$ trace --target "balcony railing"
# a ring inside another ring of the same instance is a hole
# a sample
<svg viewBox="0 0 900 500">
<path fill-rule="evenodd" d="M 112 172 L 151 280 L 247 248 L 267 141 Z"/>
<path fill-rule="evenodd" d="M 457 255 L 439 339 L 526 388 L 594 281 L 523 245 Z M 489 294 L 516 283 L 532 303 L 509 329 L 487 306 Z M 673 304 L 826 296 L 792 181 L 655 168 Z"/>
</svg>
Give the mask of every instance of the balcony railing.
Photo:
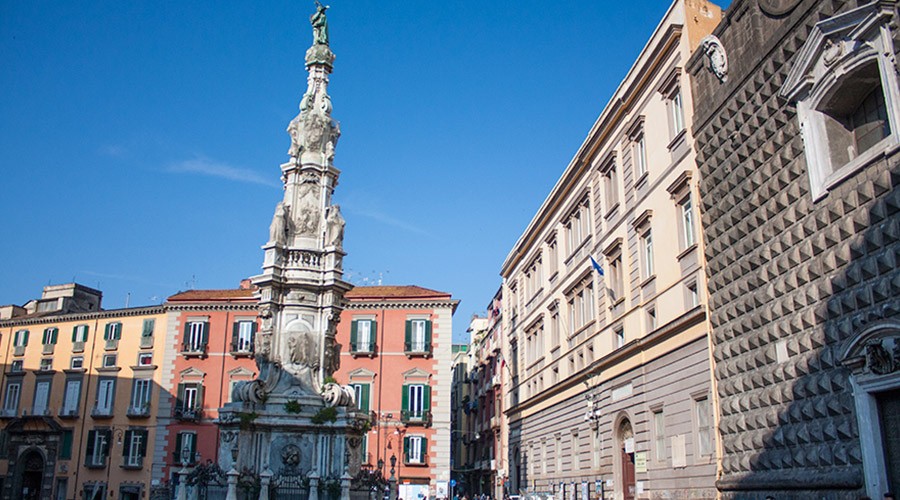
<svg viewBox="0 0 900 500">
<path fill-rule="evenodd" d="M 25 352 L 26 346 L 14 346 L 14 355 L 17 356 L 21 356 L 25 354 Z"/>
<path fill-rule="evenodd" d="M 63 419 L 71 419 L 78 418 L 78 408 L 62 408 L 59 413 L 59 417 Z"/>
<path fill-rule="evenodd" d="M 36 416 L 50 416 L 52 412 L 49 408 L 45 407 L 43 408 L 32 408 L 31 415 Z"/>
<path fill-rule="evenodd" d="M 129 406 L 126 413 L 128 417 L 140 418 L 149 417 L 150 415 L 150 403 L 145 403 L 140 406 Z"/>
<path fill-rule="evenodd" d="M 85 467 L 93 469 L 98 469 L 106 467 L 106 462 L 107 456 L 90 456 L 86 458 Z"/>
<path fill-rule="evenodd" d="M 178 465 L 192 465 L 196 463 L 199 459 L 198 453 L 186 453 L 183 451 L 174 451 L 173 454 L 174 459 L 173 462 Z"/>
<path fill-rule="evenodd" d="M 411 342 L 405 342 L 404 350 L 406 355 L 410 356 L 415 355 L 427 355 L 431 354 L 431 344 L 427 342 L 421 341 L 413 341 Z"/>
<path fill-rule="evenodd" d="M 205 357 L 207 354 L 208 344 L 196 344 L 188 342 L 182 345 L 182 349 L 181 354 L 186 357 Z"/>
<path fill-rule="evenodd" d="M 144 457 L 138 456 L 125 456 L 122 463 L 121 467 L 124 469 L 133 470 L 142 469 L 143 465 Z"/>
<path fill-rule="evenodd" d="M 419 425 L 430 426 L 432 422 L 432 415 L 430 411 L 402 410 L 400 419 L 402 423 L 409 425 Z"/>
<path fill-rule="evenodd" d="M 186 421 L 197 421 L 201 419 L 202 415 L 202 408 L 198 406 L 188 406 L 182 407 L 177 405 L 174 410 L 174 417 L 181 420 Z"/>
<path fill-rule="evenodd" d="M 55 344 L 44 344 L 42 347 L 42 354 L 53 354 L 54 352 Z"/>
<path fill-rule="evenodd" d="M 3 408 L 5 409 L 0 409 L 0 418 L 14 418 L 16 417 L 18 412 L 17 409 L 9 409 Z"/>
<path fill-rule="evenodd" d="M 153 336 L 143 336 L 141 337 L 140 346 L 142 348 L 152 348 L 154 345 L 154 340 Z"/>
<path fill-rule="evenodd" d="M 113 417 L 113 411 L 112 407 L 108 408 L 101 408 L 94 406 L 91 411 L 91 415 L 94 419 L 109 418 Z"/>
<path fill-rule="evenodd" d="M 73 342 L 73 352 L 84 352 L 85 342 L 81 341 L 75 341 L 77 342 Z"/>
<path fill-rule="evenodd" d="M 375 341 L 370 341 L 366 342 L 351 342 L 350 351 L 352 355 L 363 355 L 374 356 L 377 347 Z"/>
<path fill-rule="evenodd" d="M 252 342 L 232 342 L 230 354 L 234 356 L 252 356 L 254 352 Z"/>
<path fill-rule="evenodd" d="M 118 344 L 119 340 L 117 339 L 109 339 L 105 341 L 105 349 L 108 350 L 115 350 L 118 348 Z"/>
</svg>

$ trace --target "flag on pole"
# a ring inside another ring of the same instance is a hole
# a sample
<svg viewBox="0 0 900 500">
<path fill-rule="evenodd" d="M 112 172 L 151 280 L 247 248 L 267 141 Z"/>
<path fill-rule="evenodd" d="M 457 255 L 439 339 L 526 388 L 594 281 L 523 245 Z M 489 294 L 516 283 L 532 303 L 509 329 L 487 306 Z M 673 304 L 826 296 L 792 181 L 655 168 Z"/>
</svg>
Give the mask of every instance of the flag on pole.
<svg viewBox="0 0 900 500">
<path fill-rule="evenodd" d="M 598 262 L 591 256 L 590 255 L 590 259 L 592 267 L 602 276 L 604 275 L 604 272 L 602 268 Z"/>
</svg>

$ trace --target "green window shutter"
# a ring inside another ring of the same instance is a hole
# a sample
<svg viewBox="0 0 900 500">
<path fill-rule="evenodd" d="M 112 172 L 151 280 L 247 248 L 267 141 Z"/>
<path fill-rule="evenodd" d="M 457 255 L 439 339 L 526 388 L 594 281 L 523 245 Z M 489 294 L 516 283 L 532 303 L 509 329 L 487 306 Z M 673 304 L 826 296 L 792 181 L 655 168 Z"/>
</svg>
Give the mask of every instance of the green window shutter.
<svg viewBox="0 0 900 500">
<path fill-rule="evenodd" d="M 424 463 L 428 463 L 427 456 L 427 438 L 423 437 L 420 440 L 421 449 L 420 450 L 421 462 Z"/>
<path fill-rule="evenodd" d="M 153 331 L 155 326 L 155 319 L 145 319 L 143 324 L 142 337 L 150 337 L 153 335 Z"/>
<path fill-rule="evenodd" d="M 401 411 L 409 411 L 409 385 L 404 384 L 402 387 L 402 402 Z"/>
<path fill-rule="evenodd" d="M 188 459 L 192 462 L 195 461 L 197 444 L 198 438 L 197 434 L 195 434 L 194 433 L 192 441 L 191 439 L 190 459 Z"/>
<path fill-rule="evenodd" d="M 29 337 L 29 332 L 30 331 L 26 330 L 24 332 L 24 341 L 22 345 L 25 346 L 27 346 Z"/>
<path fill-rule="evenodd" d="M 190 342 L 190 336 L 191 322 L 185 322 L 184 326 L 183 345 L 185 347 L 189 346 Z"/>
<path fill-rule="evenodd" d="M 94 447 L 96 439 L 96 435 L 97 431 L 96 430 L 92 430 L 88 432 L 87 438 L 86 449 L 85 462 L 86 464 L 90 462 L 90 458 L 94 455 Z"/>
<path fill-rule="evenodd" d="M 358 328 L 359 320 L 353 320 L 351 323 L 350 344 L 351 352 L 358 350 Z"/>
<path fill-rule="evenodd" d="M 405 350 L 410 350 L 412 343 L 412 320 L 406 320 L 405 325 Z"/>
<path fill-rule="evenodd" d="M 72 332 L 72 342 L 76 342 L 77 340 L 77 334 L 79 327 L 80 326 L 74 326 Z"/>
<path fill-rule="evenodd" d="M 360 391 L 361 395 L 361 399 L 359 407 L 362 411 L 367 412 L 369 411 L 370 384 L 363 384 Z"/>
<path fill-rule="evenodd" d="M 410 437 L 406 436 L 404 437 L 403 446 L 403 460 L 405 463 L 409 463 L 410 447 Z"/>
<path fill-rule="evenodd" d="M 52 341 L 51 343 L 55 345 L 58 341 L 58 335 L 59 329 L 57 328 L 53 328 L 52 331 Z"/>
<path fill-rule="evenodd" d="M 122 331 L 122 323 L 116 323 L 113 325 L 115 325 L 114 329 L 115 335 L 114 340 L 119 340 L 121 339 Z"/>
<path fill-rule="evenodd" d="M 175 449 L 173 453 L 174 455 L 175 463 L 180 463 L 181 459 L 181 453 L 183 438 L 183 433 L 179 432 L 176 436 L 175 445 Z"/>
<path fill-rule="evenodd" d="M 427 412 L 430 411 L 431 395 L 431 386 L 423 386 L 423 411 Z"/>
<path fill-rule="evenodd" d="M 184 401 L 185 383 L 179 383 L 177 389 L 176 408 L 183 408 Z"/>
<path fill-rule="evenodd" d="M 112 441 L 112 430 L 103 430 L 106 437 L 103 448 L 102 453 L 102 457 L 110 457 L 110 448 Z"/>
<path fill-rule="evenodd" d="M 255 335 L 257 331 L 257 325 L 256 321 L 252 321 L 251 324 L 250 346 L 250 350 L 254 350 L 255 342 Z"/>
<path fill-rule="evenodd" d="M 61 442 L 59 452 L 59 459 L 71 459 L 73 440 L 73 430 L 63 430 L 61 438 Z"/>
<path fill-rule="evenodd" d="M 204 408 L 203 407 L 204 386 L 201 384 L 197 386 L 197 395 L 195 405 L 196 408 L 200 409 Z"/>
<path fill-rule="evenodd" d="M 377 322 L 373 320 L 370 323 L 370 345 L 377 348 Z"/>
<path fill-rule="evenodd" d="M 139 452 L 141 457 L 146 457 L 147 444 L 148 440 L 148 434 L 149 436 L 148 430 L 144 429 L 135 431 L 141 436 L 141 440 Z"/>
<path fill-rule="evenodd" d="M 242 322 L 236 321 L 233 323 L 231 347 L 232 352 L 236 352 L 238 350 L 240 329 L 241 323 Z"/>
<path fill-rule="evenodd" d="M 209 322 L 204 322 L 203 325 L 202 340 L 202 344 L 205 345 L 203 346 L 208 345 L 209 335 L 210 326 Z"/>
<path fill-rule="evenodd" d="M 425 323 L 425 351 L 431 351 L 432 349 L 431 342 L 432 344 L 432 322 L 428 319 Z"/>
<path fill-rule="evenodd" d="M 47 328 L 43 331 L 42 338 L 42 344 L 46 345 L 48 343 L 48 339 L 50 330 L 51 329 Z"/>
<path fill-rule="evenodd" d="M 127 430 L 124 435 L 124 438 L 122 454 L 123 457 L 128 457 L 129 452 L 131 447 L 130 445 L 132 440 L 132 437 L 135 431 L 131 430 Z"/>
</svg>

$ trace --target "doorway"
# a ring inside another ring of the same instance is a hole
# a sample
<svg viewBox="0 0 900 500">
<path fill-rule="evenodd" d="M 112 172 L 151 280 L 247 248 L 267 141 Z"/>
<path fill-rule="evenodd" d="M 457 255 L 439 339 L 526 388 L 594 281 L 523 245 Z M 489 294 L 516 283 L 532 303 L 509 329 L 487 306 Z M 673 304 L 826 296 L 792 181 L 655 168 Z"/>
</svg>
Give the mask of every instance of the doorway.
<svg viewBox="0 0 900 500">
<path fill-rule="evenodd" d="M 896 491 L 900 486 L 900 426 L 895 424 L 900 421 L 900 388 L 876 394 L 879 417 L 881 423 L 882 439 L 889 491 Z"/>
<path fill-rule="evenodd" d="M 42 485 L 44 472 L 44 462 L 43 457 L 36 449 L 26 453 L 22 458 L 22 489 L 21 491 L 23 500 L 37 500 L 41 498 Z"/>
<path fill-rule="evenodd" d="M 621 469 L 621 481 L 623 496 L 624 500 L 634 500 L 636 492 L 634 440 L 634 435 L 632 427 L 628 419 L 624 419 L 620 424 L 618 433 L 619 441 Z"/>
</svg>

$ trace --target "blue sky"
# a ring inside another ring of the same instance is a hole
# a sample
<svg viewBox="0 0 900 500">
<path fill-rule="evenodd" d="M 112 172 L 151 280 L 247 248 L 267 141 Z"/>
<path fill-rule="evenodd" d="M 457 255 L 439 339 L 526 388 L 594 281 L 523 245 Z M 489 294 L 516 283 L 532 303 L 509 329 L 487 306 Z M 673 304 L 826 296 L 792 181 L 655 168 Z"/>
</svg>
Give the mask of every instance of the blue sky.
<svg viewBox="0 0 900 500">
<path fill-rule="evenodd" d="M 307 85 L 303 56 L 311 41 L 312 1 L 226 2 L 19 2 L 0 0 L 0 161 L 4 244 L 0 248 L 0 304 L 21 304 L 39 295 L 43 285 L 75 281 L 104 290 L 104 308 L 138 305 L 158 303 L 177 291 L 192 288 L 230 288 L 259 271 L 273 207 L 281 198 L 279 169 L 290 142 L 285 130 Z M 332 49 L 337 56 L 330 86 L 334 112 L 343 130 L 334 161 L 343 172 L 335 196 L 346 218 L 347 275 L 352 283 L 415 284 L 452 293 L 461 303 L 454 319 L 455 338 L 462 339 L 471 314 L 482 313 L 499 285 L 502 261 L 582 142 L 589 129 L 670 4 L 664 0 L 538 2 L 531 0 L 489 2 L 333 0 L 328 14 Z"/>
</svg>

